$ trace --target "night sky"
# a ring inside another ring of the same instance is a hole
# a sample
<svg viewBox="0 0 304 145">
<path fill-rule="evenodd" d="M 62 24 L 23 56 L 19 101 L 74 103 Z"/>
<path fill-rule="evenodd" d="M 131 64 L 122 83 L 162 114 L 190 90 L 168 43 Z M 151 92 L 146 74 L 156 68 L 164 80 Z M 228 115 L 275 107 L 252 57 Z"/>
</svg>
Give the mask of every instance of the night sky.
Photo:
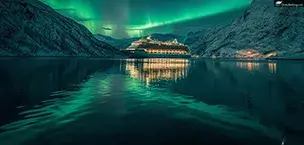
<svg viewBox="0 0 304 145">
<path fill-rule="evenodd" d="M 223 23 L 227 19 L 233 19 L 230 17 L 235 17 L 240 10 L 249 6 L 252 0 L 40 0 L 50 6 L 62 14 L 72 18 L 86 26 L 92 33 L 96 34 L 100 33 L 114 37 L 132 37 L 144 35 L 147 33 L 153 33 L 154 29 L 164 31 L 164 33 L 169 33 L 176 30 L 172 29 L 180 29 L 183 27 L 176 28 L 177 23 L 180 27 L 183 23 L 188 23 L 192 21 L 202 26 L 215 16 L 221 14 L 215 19 L 222 19 Z M 206 17 L 211 18 L 207 20 L 204 18 Z M 199 21 L 201 19 L 205 20 Z M 194 25 L 193 27 L 198 27 Z"/>
</svg>

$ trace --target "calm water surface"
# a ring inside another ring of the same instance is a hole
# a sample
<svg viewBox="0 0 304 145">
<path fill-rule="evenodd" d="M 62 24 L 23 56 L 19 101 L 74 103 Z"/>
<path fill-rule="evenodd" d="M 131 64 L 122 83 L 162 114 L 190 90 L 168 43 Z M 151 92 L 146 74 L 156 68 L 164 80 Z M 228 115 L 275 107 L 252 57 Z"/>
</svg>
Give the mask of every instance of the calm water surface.
<svg viewBox="0 0 304 145">
<path fill-rule="evenodd" d="M 214 60 L 162 59 L 120 60 L 80 59 L 33 59 L 1 58 L 0 63 L 0 145 L 7 145 L 145 145 L 283 145 L 304 145 L 304 61 L 236 61 Z"/>
</svg>

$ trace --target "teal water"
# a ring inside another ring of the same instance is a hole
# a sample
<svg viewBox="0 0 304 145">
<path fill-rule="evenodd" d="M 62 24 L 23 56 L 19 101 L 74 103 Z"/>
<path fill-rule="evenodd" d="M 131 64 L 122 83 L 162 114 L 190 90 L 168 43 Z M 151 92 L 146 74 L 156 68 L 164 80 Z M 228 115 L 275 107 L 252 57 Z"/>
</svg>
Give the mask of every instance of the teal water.
<svg viewBox="0 0 304 145">
<path fill-rule="evenodd" d="M 112 60 L 88 59 L 29 58 L 25 59 L 9 58 L 1 58 L 0 63 L 0 103 L 1 107 L 0 132 L 0 145 L 56 145 L 60 144 L 69 145 L 170 145 L 182 144 L 187 145 L 211 145 L 215 144 L 234 145 L 304 145 L 304 62 L 298 61 L 247 61 L 171 59 L 144 59 Z"/>
</svg>

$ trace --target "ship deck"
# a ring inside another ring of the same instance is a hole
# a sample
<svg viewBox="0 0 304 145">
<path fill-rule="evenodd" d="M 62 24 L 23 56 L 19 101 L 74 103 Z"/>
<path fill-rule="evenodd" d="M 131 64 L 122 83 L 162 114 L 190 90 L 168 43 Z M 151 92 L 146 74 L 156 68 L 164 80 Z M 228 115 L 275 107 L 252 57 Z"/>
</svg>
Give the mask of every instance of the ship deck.
<svg viewBox="0 0 304 145">
<path fill-rule="evenodd" d="M 190 58 L 191 56 L 191 55 L 187 53 L 188 54 L 174 54 L 158 53 L 149 53 L 143 50 L 121 50 L 127 57 L 132 58 Z"/>
</svg>

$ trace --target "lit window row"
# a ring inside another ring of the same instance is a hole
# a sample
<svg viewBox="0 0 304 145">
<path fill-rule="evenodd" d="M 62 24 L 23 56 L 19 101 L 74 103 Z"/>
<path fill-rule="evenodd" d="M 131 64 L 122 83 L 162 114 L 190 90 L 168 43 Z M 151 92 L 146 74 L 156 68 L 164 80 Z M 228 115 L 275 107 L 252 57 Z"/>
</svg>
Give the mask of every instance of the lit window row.
<svg viewBox="0 0 304 145">
<path fill-rule="evenodd" d="M 149 53 L 154 53 L 169 54 L 187 54 L 187 52 L 182 50 L 145 50 Z"/>
</svg>

